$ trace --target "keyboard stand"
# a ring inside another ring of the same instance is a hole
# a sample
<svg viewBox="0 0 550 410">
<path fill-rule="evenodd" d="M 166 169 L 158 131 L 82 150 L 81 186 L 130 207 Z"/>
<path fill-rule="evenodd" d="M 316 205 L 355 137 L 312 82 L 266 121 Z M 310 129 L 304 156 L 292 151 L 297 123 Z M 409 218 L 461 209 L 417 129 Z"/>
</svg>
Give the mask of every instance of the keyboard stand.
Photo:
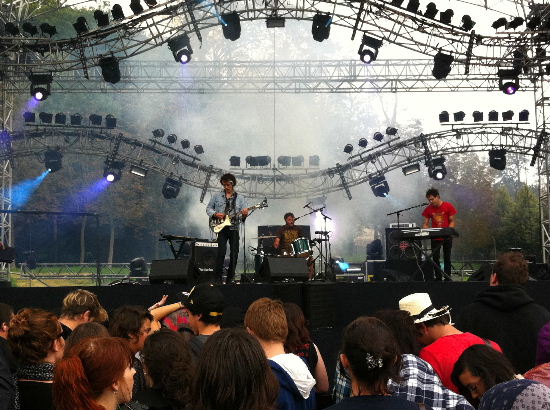
<svg viewBox="0 0 550 410">
<path fill-rule="evenodd" d="M 433 272 L 432 274 L 435 282 L 435 272 L 436 270 L 442 274 L 442 278 L 446 278 L 449 280 L 453 279 L 443 271 L 439 264 L 434 261 L 433 256 L 435 252 L 440 250 L 443 244 L 443 240 L 435 249 L 425 249 L 422 245 L 422 241 L 414 239 L 415 240 L 410 240 L 415 250 L 415 254 L 419 255 L 421 260 L 423 256 L 425 261 L 429 261 Z M 422 275 L 423 280 L 426 282 L 426 278 L 421 264 L 418 267 Z"/>
</svg>

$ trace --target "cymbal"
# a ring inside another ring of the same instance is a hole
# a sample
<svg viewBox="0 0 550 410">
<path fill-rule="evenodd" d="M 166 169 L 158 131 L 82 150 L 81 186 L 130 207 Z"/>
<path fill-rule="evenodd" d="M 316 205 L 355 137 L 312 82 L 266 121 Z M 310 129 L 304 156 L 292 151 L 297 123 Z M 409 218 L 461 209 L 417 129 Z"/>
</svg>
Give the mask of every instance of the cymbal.
<svg viewBox="0 0 550 410">
<path fill-rule="evenodd" d="M 273 235 L 269 236 L 261 236 L 253 238 L 251 239 L 264 239 L 277 238 L 277 236 Z"/>
</svg>

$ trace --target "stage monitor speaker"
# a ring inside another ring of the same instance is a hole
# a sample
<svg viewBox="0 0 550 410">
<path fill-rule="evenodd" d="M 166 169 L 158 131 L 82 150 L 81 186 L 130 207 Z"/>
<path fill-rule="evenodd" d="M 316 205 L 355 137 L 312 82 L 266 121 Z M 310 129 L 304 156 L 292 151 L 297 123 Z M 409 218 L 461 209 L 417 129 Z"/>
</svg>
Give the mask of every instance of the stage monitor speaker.
<svg viewBox="0 0 550 410">
<path fill-rule="evenodd" d="M 397 237 L 402 228 L 386 228 L 386 260 L 414 260 L 416 259 L 414 247 L 410 240 L 402 240 Z"/>
<path fill-rule="evenodd" d="M 200 273 L 208 272 L 213 273 L 216 265 L 216 261 L 218 249 L 218 242 L 202 242 L 198 241 L 194 243 L 193 250 L 193 262 L 194 266 L 198 271 Z"/>
<path fill-rule="evenodd" d="M 149 277 L 149 282 L 152 284 L 157 284 L 169 281 L 176 283 L 191 284 L 195 283 L 196 275 L 194 271 L 192 262 L 190 257 L 184 257 L 180 259 L 171 259 L 153 260 L 151 266 Z"/>
<path fill-rule="evenodd" d="M 308 278 L 308 270 L 306 258 L 282 257 L 265 257 L 261 267 L 258 280 L 265 282 L 281 281 L 286 280 L 298 282 L 305 282 Z"/>
<path fill-rule="evenodd" d="M 418 265 L 416 260 L 412 260 L 388 260 L 379 275 L 374 276 L 374 281 L 394 281 L 398 282 L 419 281 L 424 281 L 429 279 L 430 270 L 430 266 L 425 263 Z"/>
</svg>

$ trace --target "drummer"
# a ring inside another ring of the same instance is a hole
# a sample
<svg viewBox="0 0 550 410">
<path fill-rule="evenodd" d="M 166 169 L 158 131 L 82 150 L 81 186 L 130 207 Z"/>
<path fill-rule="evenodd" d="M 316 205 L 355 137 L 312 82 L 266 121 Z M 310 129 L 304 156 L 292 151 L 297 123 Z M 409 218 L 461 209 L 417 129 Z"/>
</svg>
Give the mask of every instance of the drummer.
<svg viewBox="0 0 550 410">
<path fill-rule="evenodd" d="M 285 224 L 277 231 L 273 246 L 277 250 L 280 255 L 292 255 L 293 251 L 292 247 L 292 243 L 297 239 L 303 236 L 300 228 L 295 225 L 295 215 L 291 212 L 287 212 L 284 216 Z"/>
</svg>

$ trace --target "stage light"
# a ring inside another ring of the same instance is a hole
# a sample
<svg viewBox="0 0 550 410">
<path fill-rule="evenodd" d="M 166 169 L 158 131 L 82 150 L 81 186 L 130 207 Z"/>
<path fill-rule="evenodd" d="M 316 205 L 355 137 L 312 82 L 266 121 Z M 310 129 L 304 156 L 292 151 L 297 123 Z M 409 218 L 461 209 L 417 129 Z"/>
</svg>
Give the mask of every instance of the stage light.
<svg viewBox="0 0 550 410">
<path fill-rule="evenodd" d="M 66 114 L 62 113 L 57 113 L 55 116 L 54 120 L 55 124 L 65 125 L 67 117 Z"/>
<path fill-rule="evenodd" d="M 392 0 L 391 3 L 391 5 L 397 7 L 401 7 L 404 1 L 405 0 Z"/>
<path fill-rule="evenodd" d="M 320 165 L 320 157 L 317 155 L 311 155 L 313 156 L 309 156 L 309 167 L 319 167 Z"/>
<path fill-rule="evenodd" d="M 420 170 L 420 164 L 416 163 L 414 164 L 412 164 L 402 167 L 402 171 L 405 176 L 415 173 L 419 172 Z"/>
<path fill-rule="evenodd" d="M 40 26 L 41 31 L 44 35 L 45 34 L 49 35 L 50 39 L 53 35 L 57 34 L 57 30 L 56 27 L 51 25 L 47 23 L 42 23 Z"/>
<path fill-rule="evenodd" d="M 55 149 L 49 149 L 44 152 L 44 164 L 46 169 L 52 173 L 58 171 L 62 168 L 62 159 L 63 155 L 59 150 L 59 148 Z"/>
<path fill-rule="evenodd" d="M 5 32 L 13 36 L 16 36 L 20 34 L 20 31 L 18 27 L 12 22 L 7 22 L 5 25 Z"/>
<path fill-rule="evenodd" d="M 195 153 L 199 155 L 204 154 L 205 151 L 204 150 L 202 145 L 195 145 L 194 148 Z"/>
<path fill-rule="evenodd" d="M 502 17 L 493 22 L 491 26 L 493 28 L 496 30 L 502 27 L 505 27 L 507 24 L 508 23 L 506 18 Z"/>
<path fill-rule="evenodd" d="M 514 30 L 523 24 L 525 20 L 523 18 L 519 17 L 515 17 L 506 25 L 506 29 L 514 29 Z"/>
<path fill-rule="evenodd" d="M 498 121 L 498 112 L 494 110 L 493 110 L 489 112 L 488 116 L 488 120 L 491 121 Z"/>
<path fill-rule="evenodd" d="M 167 140 L 169 144 L 174 144 L 177 140 L 177 136 L 174 134 L 170 134 L 167 136 Z"/>
<path fill-rule="evenodd" d="M 277 159 L 277 163 L 281 166 L 290 166 L 291 164 L 291 157 L 289 156 L 279 156 Z"/>
<path fill-rule="evenodd" d="M 390 189 L 384 175 L 379 175 L 381 176 L 371 177 L 368 182 L 370 186 L 373 193 L 376 197 L 387 197 L 389 194 Z"/>
<path fill-rule="evenodd" d="M 165 134 L 164 130 L 162 129 L 156 129 L 152 131 L 153 137 L 159 139 L 157 138 L 162 138 Z"/>
<path fill-rule="evenodd" d="M 39 118 L 42 123 L 45 124 L 51 124 L 53 119 L 53 114 L 44 112 L 40 112 L 39 114 Z"/>
<path fill-rule="evenodd" d="M 520 110 L 518 117 L 519 121 L 521 122 L 525 122 L 529 121 L 529 111 L 525 109 L 521 111 Z"/>
<path fill-rule="evenodd" d="M 284 28 L 285 26 L 285 19 L 284 17 L 276 16 L 271 16 L 266 18 L 266 27 L 269 28 Z"/>
<path fill-rule="evenodd" d="M 102 124 L 102 116 L 95 114 L 91 114 L 89 117 L 89 121 L 90 125 L 97 126 L 101 126 Z"/>
<path fill-rule="evenodd" d="M 318 13 L 314 15 L 312 23 L 312 35 L 314 40 L 320 42 L 324 41 L 324 40 L 329 38 L 332 19 L 332 15 Z"/>
<path fill-rule="evenodd" d="M 346 144 L 343 150 L 346 154 L 351 154 L 353 150 L 353 145 L 351 144 Z"/>
<path fill-rule="evenodd" d="M 366 64 L 370 64 L 371 62 L 375 61 L 378 55 L 379 49 L 382 45 L 382 40 L 367 36 L 368 35 L 364 34 L 362 40 L 362 42 L 359 48 L 358 53 L 362 62 Z"/>
<path fill-rule="evenodd" d="M 537 15 L 535 15 L 526 23 L 526 27 L 533 31 L 535 31 L 537 28 L 541 23 L 541 17 Z"/>
<path fill-rule="evenodd" d="M 516 93 L 519 88 L 519 81 L 518 74 L 517 70 L 513 69 L 499 69 L 497 74 L 499 79 L 499 89 L 508 95 L 512 95 Z"/>
<path fill-rule="evenodd" d="M 48 98 L 50 94 L 51 87 L 51 83 L 53 80 L 52 74 L 38 74 L 32 73 L 28 76 L 31 83 L 30 88 L 30 93 L 36 101 L 42 101 Z"/>
<path fill-rule="evenodd" d="M 512 110 L 507 110 L 509 111 L 502 112 L 502 120 L 505 121 L 511 121 L 513 119 L 514 113 Z"/>
<path fill-rule="evenodd" d="M 419 4 L 419 0 L 409 0 L 409 2 L 406 8 L 406 10 L 414 14 L 417 14 L 418 12 Z"/>
<path fill-rule="evenodd" d="M 82 16 L 80 16 L 80 18 L 79 16 L 74 24 L 73 22 L 73 26 L 77 34 L 77 35 L 81 35 L 87 32 L 88 32 L 89 29 L 86 18 Z"/>
<path fill-rule="evenodd" d="M 109 18 L 108 14 L 100 10 L 96 10 L 93 14 L 95 19 L 97 22 L 98 27 L 104 27 L 109 25 Z"/>
<path fill-rule="evenodd" d="M 119 63 L 117 58 L 113 56 L 109 57 L 104 57 L 100 58 L 99 63 L 98 63 L 100 67 L 102 72 L 102 76 L 105 81 L 110 83 L 115 84 L 119 82 L 121 78 L 121 74 L 119 66 Z"/>
<path fill-rule="evenodd" d="M 116 182 L 121 179 L 122 173 L 123 168 L 125 167 L 125 163 L 121 161 L 115 161 L 107 162 L 106 160 L 106 165 L 104 169 L 104 178 L 109 182 Z"/>
<path fill-rule="evenodd" d="M 130 4 L 130 8 L 134 14 L 135 15 L 137 15 L 143 12 L 144 10 L 143 6 L 141 5 L 139 0 L 131 0 Z"/>
<path fill-rule="evenodd" d="M 473 29 L 473 28 L 476 24 L 469 15 L 464 15 L 462 18 L 462 24 L 461 28 L 465 31 L 469 31 Z"/>
<path fill-rule="evenodd" d="M 454 11 L 451 9 L 444 10 L 446 11 L 440 13 L 440 22 L 444 24 L 450 25 L 451 23 L 452 18 L 454 15 Z"/>
<path fill-rule="evenodd" d="M 428 164 L 427 162 L 428 170 L 429 177 L 435 180 L 440 180 L 444 179 L 447 173 L 445 165 L 444 166 L 445 161 L 445 157 L 440 157 L 434 158 Z"/>
<path fill-rule="evenodd" d="M 491 149 L 493 150 L 489 150 L 489 162 L 491 167 L 497 170 L 504 170 L 506 166 L 506 149 Z"/>
<path fill-rule="evenodd" d="M 391 136 L 395 136 L 397 134 L 398 130 L 396 128 L 392 127 L 387 127 L 386 130 L 386 135 Z"/>
<path fill-rule="evenodd" d="M 82 122 L 82 117 L 81 115 L 77 113 L 70 116 L 70 119 L 71 125 L 76 126 L 80 126 Z"/>
<path fill-rule="evenodd" d="M 365 138 L 360 138 L 358 143 L 359 147 L 364 148 L 366 148 L 368 145 L 368 140 Z"/>
<path fill-rule="evenodd" d="M 115 4 L 112 8 L 111 13 L 114 20 L 121 20 L 125 18 L 122 8 L 119 4 Z"/>
<path fill-rule="evenodd" d="M 439 115 L 439 121 L 440 123 L 449 122 L 449 113 L 446 111 L 442 111 Z"/>
<path fill-rule="evenodd" d="M 156 0 L 144 0 L 144 1 L 149 8 L 152 8 L 158 4 Z"/>
<path fill-rule="evenodd" d="M 451 70 L 451 65 L 454 60 L 453 56 L 447 54 L 443 54 L 440 50 L 434 57 L 434 66 L 432 71 L 432 75 L 438 80 L 445 79 Z"/>
<path fill-rule="evenodd" d="M 144 178 L 147 174 L 148 170 L 140 165 L 132 165 L 130 169 L 130 173 L 137 176 Z"/>
<path fill-rule="evenodd" d="M 479 122 L 483 121 L 483 113 L 479 111 L 474 111 L 472 115 L 473 115 L 473 118 L 474 122 Z"/>
<path fill-rule="evenodd" d="M 251 167 L 253 167 L 264 166 L 262 167 L 269 166 L 271 163 L 271 157 L 269 156 L 247 156 L 245 160 L 247 165 Z"/>
<path fill-rule="evenodd" d="M 455 122 L 462 121 L 463 121 L 465 117 L 465 113 L 462 111 L 457 112 L 453 113 L 453 118 Z"/>
<path fill-rule="evenodd" d="M 222 25 L 223 37 L 232 41 L 235 41 L 240 38 L 241 30 L 240 17 L 236 11 L 231 12 L 233 13 L 228 13 L 222 14 L 220 18 Z"/>
<path fill-rule="evenodd" d="M 167 177 L 162 188 L 162 194 L 165 199 L 175 199 L 179 194 L 180 190 L 182 186 L 182 182 L 180 178 L 180 180 L 175 179 L 171 177 Z"/>
<path fill-rule="evenodd" d="M 117 122 L 117 118 L 112 115 L 113 114 L 108 114 L 105 118 L 105 127 L 111 129 L 116 128 Z"/>
<path fill-rule="evenodd" d="M 384 135 L 380 132 L 375 132 L 373 136 L 373 139 L 376 141 L 380 142 L 384 139 Z"/>
<path fill-rule="evenodd" d="M 29 22 L 24 22 L 22 25 L 22 30 L 31 36 L 38 34 L 38 29 L 36 26 Z"/>
<path fill-rule="evenodd" d="M 171 39 L 167 42 L 168 46 L 172 53 L 176 62 L 180 62 L 182 64 L 187 64 L 191 60 L 191 56 L 193 52 L 192 48 L 190 44 L 190 40 L 187 34 L 182 34 Z"/>
<path fill-rule="evenodd" d="M 35 122 L 35 119 L 36 117 L 34 112 L 26 112 L 23 114 L 24 122 L 26 123 Z"/>
<path fill-rule="evenodd" d="M 239 156 L 231 156 L 229 160 L 231 168 L 232 167 L 240 167 L 241 159 Z"/>
<path fill-rule="evenodd" d="M 304 163 L 304 157 L 300 155 L 298 156 L 293 156 L 291 159 L 291 165 L 294 167 L 302 167 Z"/>
<path fill-rule="evenodd" d="M 437 14 L 439 10 L 437 8 L 436 4 L 432 2 L 429 2 L 427 6 L 424 15 L 424 17 L 428 18 L 433 20 Z"/>
<path fill-rule="evenodd" d="M 189 149 L 190 147 L 190 141 L 188 139 L 184 139 L 180 142 L 182 149 L 186 150 L 184 149 Z"/>
</svg>

